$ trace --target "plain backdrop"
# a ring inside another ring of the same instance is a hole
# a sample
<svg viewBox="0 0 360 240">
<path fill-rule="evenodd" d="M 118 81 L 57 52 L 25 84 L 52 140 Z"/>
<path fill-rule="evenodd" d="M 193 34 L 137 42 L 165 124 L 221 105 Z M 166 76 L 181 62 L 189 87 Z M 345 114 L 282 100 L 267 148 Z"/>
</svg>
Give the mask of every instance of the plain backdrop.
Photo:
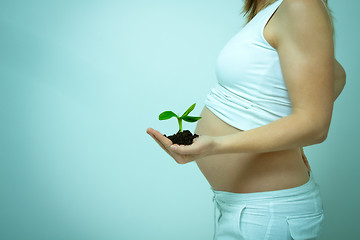
<svg viewBox="0 0 360 240">
<path fill-rule="evenodd" d="M 215 59 L 227 41 L 242 28 L 245 19 L 239 14 L 243 3 L 239 0 L 185 0 L 181 1 L 163 0 L 112 0 L 74 0 L 50 1 L 0 0 L 0 239 L 9 240 L 141 240 L 145 239 L 168 240 L 210 240 L 213 233 L 213 216 L 212 193 L 209 185 L 194 162 L 180 166 L 160 148 L 146 132 L 146 128 L 151 127 L 169 136 L 178 130 L 177 120 L 158 121 L 158 115 L 167 109 L 182 114 L 192 103 L 198 103 L 191 116 L 200 115 L 206 95 L 215 83 Z M 360 4 L 357 0 L 338 1 L 330 0 L 329 4 L 335 16 L 336 42 L 336 57 L 346 70 L 347 76 L 346 87 L 336 102 L 329 135 L 324 143 L 304 148 L 322 192 L 325 214 L 323 240 L 353 239 L 360 234 L 358 223 L 360 195 L 359 190 L 359 94 L 360 86 L 359 50 L 360 34 L 358 26 Z M 197 124 L 184 122 L 184 129 L 194 130 Z"/>
</svg>

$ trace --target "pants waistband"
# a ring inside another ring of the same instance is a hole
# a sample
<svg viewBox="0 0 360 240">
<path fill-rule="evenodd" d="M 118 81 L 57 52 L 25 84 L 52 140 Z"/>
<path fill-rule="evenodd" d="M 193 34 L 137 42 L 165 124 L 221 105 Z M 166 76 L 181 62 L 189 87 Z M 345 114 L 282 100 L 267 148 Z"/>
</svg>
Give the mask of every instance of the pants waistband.
<svg viewBox="0 0 360 240">
<path fill-rule="evenodd" d="M 210 187 L 213 192 L 215 199 L 225 202 L 242 203 L 245 201 L 251 201 L 262 200 L 269 199 L 267 200 L 275 199 L 293 197 L 303 194 L 307 192 L 317 190 L 315 189 L 319 187 L 314 178 L 311 170 L 310 173 L 310 177 L 307 183 L 304 184 L 297 187 L 291 188 L 272 191 L 257 192 L 251 193 L 238 193 L 222 191 L 217 191 Z"/>
</svg>

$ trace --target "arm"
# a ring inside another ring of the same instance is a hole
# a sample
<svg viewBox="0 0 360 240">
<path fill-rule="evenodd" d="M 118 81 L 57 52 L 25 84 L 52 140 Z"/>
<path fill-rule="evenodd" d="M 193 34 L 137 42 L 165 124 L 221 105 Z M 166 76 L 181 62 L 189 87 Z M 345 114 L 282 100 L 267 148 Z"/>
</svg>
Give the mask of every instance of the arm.
<svg viewBox="0 0 360 240">
<path fill-rule="evenodd" d="M 283 3 L 283 11 L 280 21 L 281 32 L 277 33 L 277 47 L 283 74 L 288 90 L 293 110 L 291 114 L 261 127 L 229 135 L 222 136 L 215 138 L 215 145 L 214 154 L 223 153 L 250 152 L 268 152 L 294 148 L 321 143 L 326 139 L 331 119 L 333 107 L 335 75 L 334 50 L 331 23 L 325 8 L 319 8 L 317 1 L 289 1 Z"/>
</svg>

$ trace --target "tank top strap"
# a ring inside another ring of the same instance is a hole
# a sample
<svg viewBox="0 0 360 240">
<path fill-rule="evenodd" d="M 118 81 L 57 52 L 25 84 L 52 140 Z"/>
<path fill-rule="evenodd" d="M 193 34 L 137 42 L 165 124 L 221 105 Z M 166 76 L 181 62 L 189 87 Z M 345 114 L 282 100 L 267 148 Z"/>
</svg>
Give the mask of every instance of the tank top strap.
<svg viewBox="0 0 360 240">
<path fill-rule="evenodd" d="M 256 37 L 254 40 L 260 45 L 266 48 L 271 50 L 275 50 L 267 41 L 264 36 L 263 32 L 266 25 L 275 12 L 283 1 L 284 0 L 277 0 L 277 1 L 269 5 L 263 9 L 258 13 L 258 17 L 253 25 L 253 30 Z"/>
<path fill-rule="evenodd" d="M 264 11 L 261 16 L 258 24 L 260 25 L 262 30 L 263 30 L 265 26 L 271 17 L 275 12 L 283 1 L 284 0 L 277 0 L 277 1 L 271 4 L 262 10 Z"/>
</svg>

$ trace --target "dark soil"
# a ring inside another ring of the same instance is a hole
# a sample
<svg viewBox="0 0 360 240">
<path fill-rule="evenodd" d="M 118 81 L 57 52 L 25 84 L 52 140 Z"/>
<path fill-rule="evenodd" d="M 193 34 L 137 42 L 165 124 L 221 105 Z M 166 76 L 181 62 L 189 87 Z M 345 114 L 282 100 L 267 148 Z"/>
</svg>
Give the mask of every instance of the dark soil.
<svg viewBox="0 0 360 240">
<path fill-rule="evenodd" d="M 163 135 L 173 142 L 173 144 L 184 145 L 190 145 L 193 143 L 193 139 L 194 139 L 200 136 L 196 134 L 193 135 L 189 130 L 183 130 L 183 132 L 178 131 L 176 134 L 170 136 L 166 136 L 166 134 Z"/>
</svg>

